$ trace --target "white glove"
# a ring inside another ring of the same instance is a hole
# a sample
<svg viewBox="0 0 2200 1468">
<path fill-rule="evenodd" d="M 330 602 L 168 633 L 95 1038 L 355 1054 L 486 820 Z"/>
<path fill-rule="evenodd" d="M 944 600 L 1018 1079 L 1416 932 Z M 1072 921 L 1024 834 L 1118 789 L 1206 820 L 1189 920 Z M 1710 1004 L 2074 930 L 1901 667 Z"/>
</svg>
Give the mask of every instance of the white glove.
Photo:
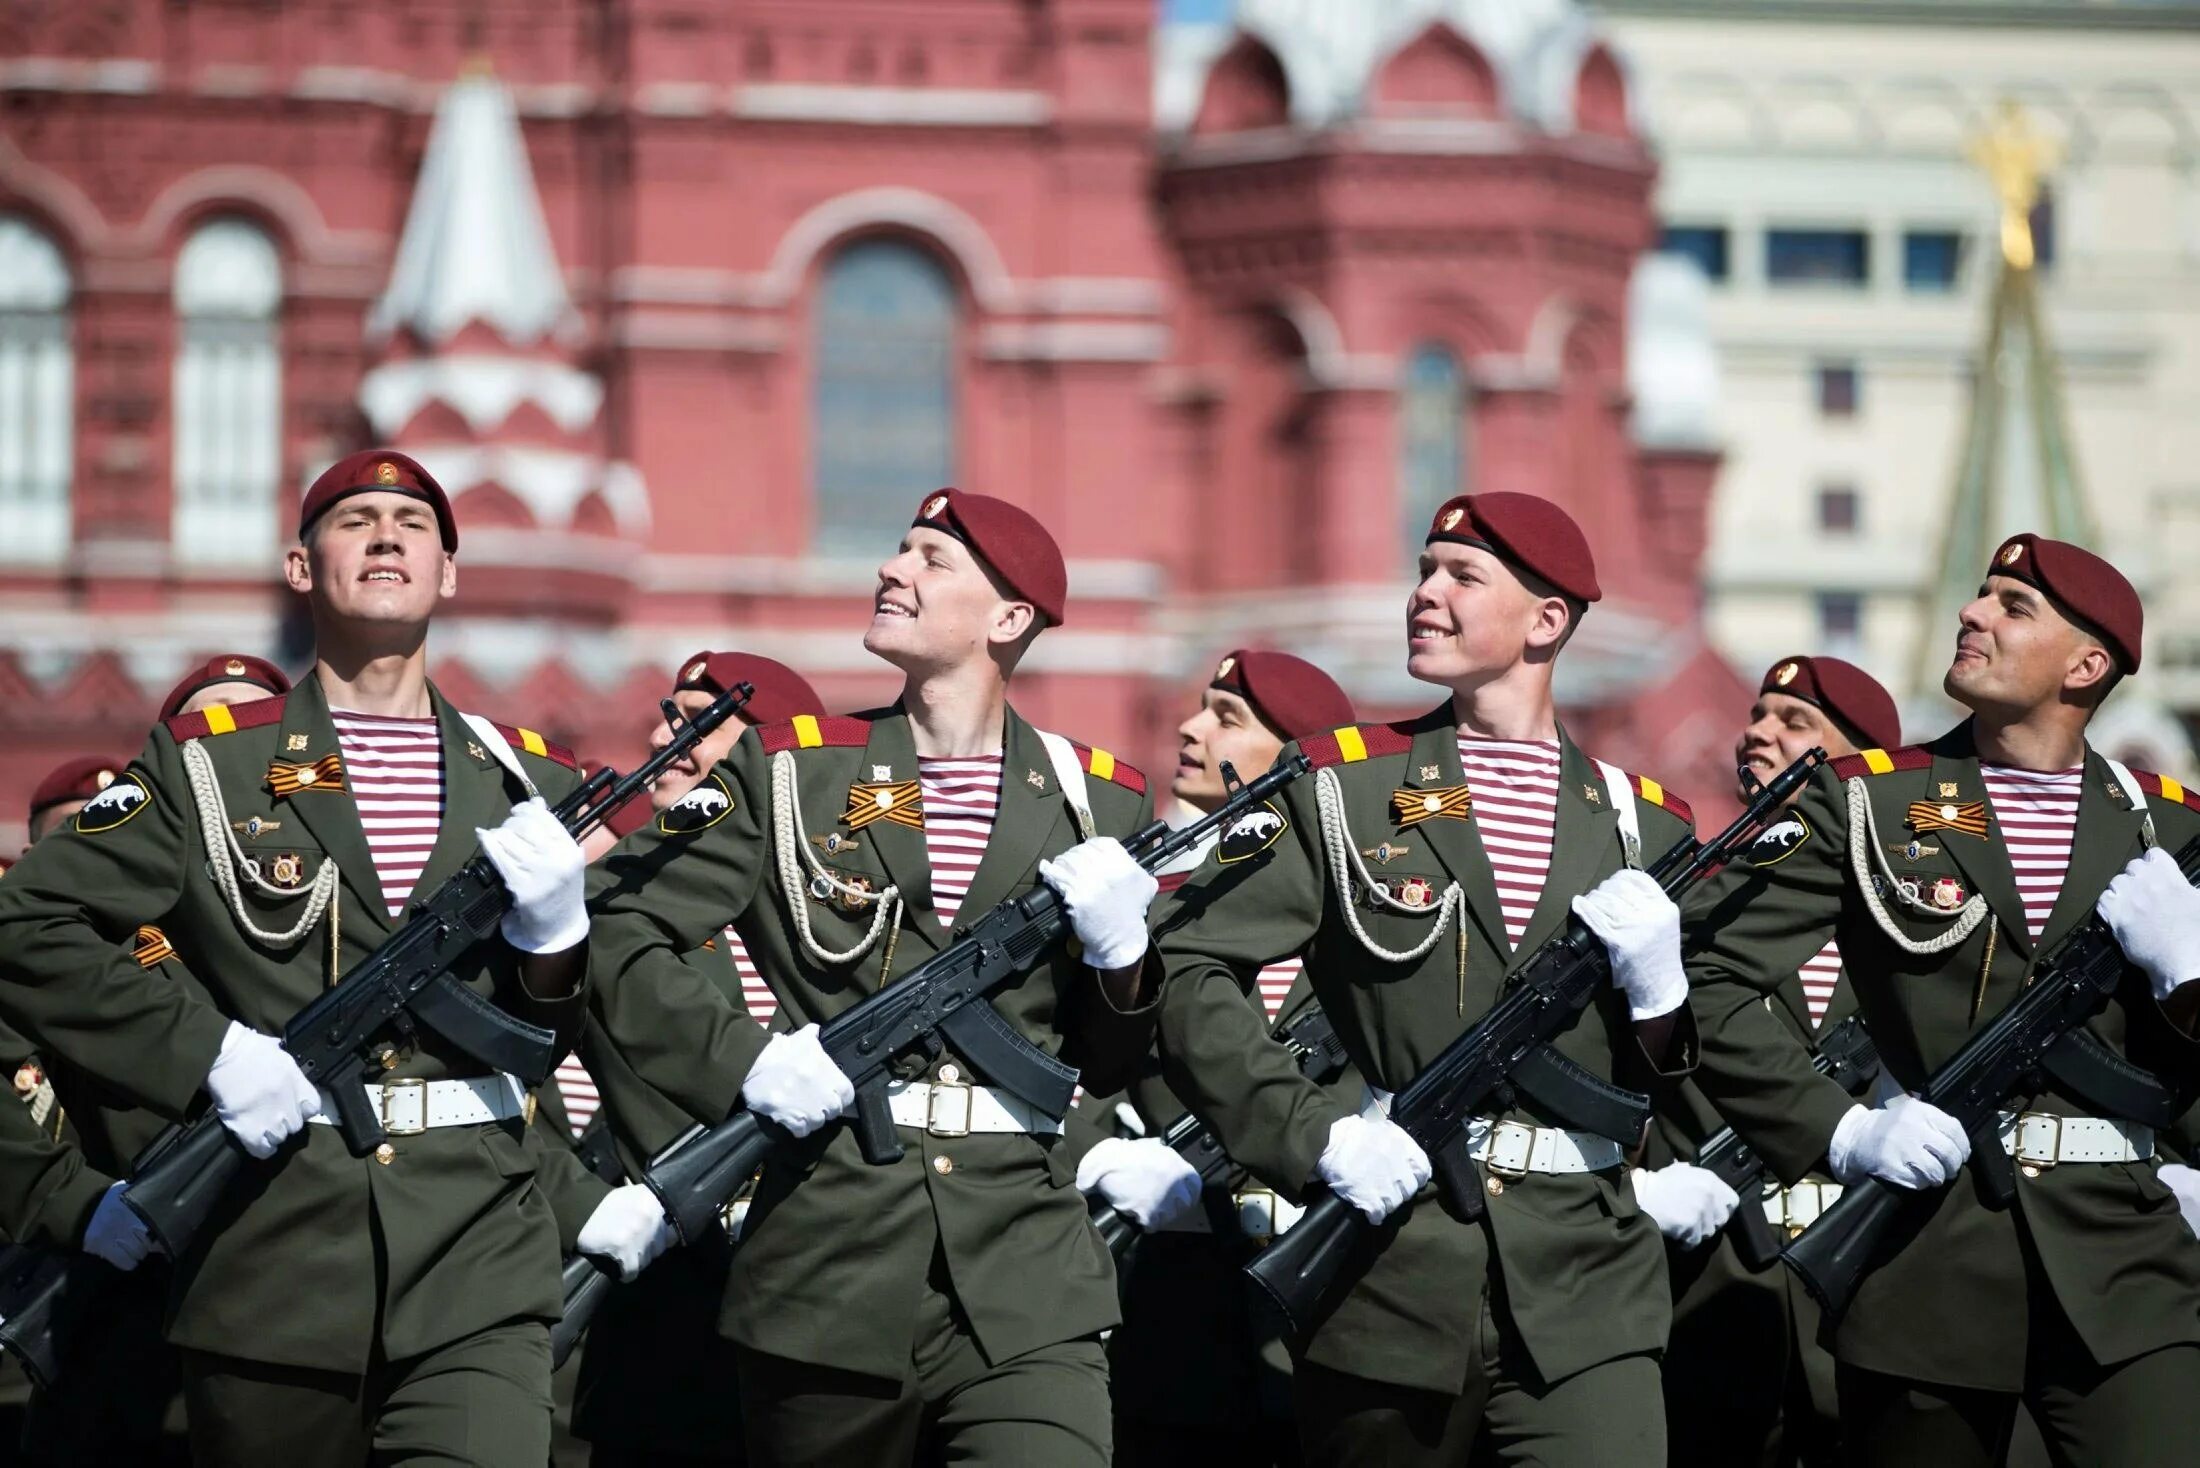
<svg viewBox="0 0 2200 1468">
<path fill-rule="evenodd" d="M 1656 1170 L 1632 1169 L 1631 1176 L 1638 1206 L 1657 1226 L 1662 1235 L 1686 1249 L 1693 1249 L 1710 1238 L 1728 1221 L 1740 1201 L 1732 1188 L 1710 1171 L 1684 1162 L 1675 1162 Z"/>
<path fill-rule="evenodd" d="M 1828 1147 L 1829 1169 L 1843 1185 L 1854 1185 L 1868 1175 L 1903 1189 L 1935 1188 L 1951 1180 L 1970 1156 L 1971 1141 L 1954 1117 L 1941 1109 L 1913 1096 L 1899 1095 L 1877 1109 L 1854 1105 L 1841 1119 Z"/>
<path fill-rule="evenodd" d="M 823 1051 L 819 1026 L 813 1023 L 793 1032 L 772 1036 L 747 1074 L 740 1094 L 747 1107 L 801 1138 L 817 1130 L 853 1106 L 855 1094 L 851 1081 Z"/>
<path fill-rule="evenodd" d="M 1039 876 L 1061 897 L 1087 964 L 1104 972 L 1129 968 L 1144 957 L 1148 939 L 1146 912 L 1157 891 L 1157 879 L 1134 861 L 1116 838 L 1098 836 L 1038 865 Z"/>
<path fill-rule="evenodd" d="M 2173 990 L 2200 977 L 2200 891 L 2187 882 L 2175 861 L 2167 852 L 2156 846 L 2128 863 L 2097 900 L 2096 909 L 2129 961 L 2147 974 L 2156 1000 L 2167 999 Z"/>
<path fill-rule="evenodd" d="M 1318 1177 L 1332 1190 L 1377 1225 L 1418 1192 L 1432 1177 L 1431 1163 L 1423 1150 L 1403 1129 L 1386 1119 L 1372 1119 L 1350 1114 L 1334 1122 L 1316 1168 Z"/>
<path fill-rule="evenodd" d="M 265 1159 L 321 1110 L 321 1096 L 277 1039 L 232 1021 L 204 1083 L 222 1122 L 254 1158 Z"/>
<path fill-rule="evenodd" d="M 1631 1019 L 1644 1020 L 1670 1013 L 1686 1001 L 1688 989 L 1680 951 L 1680 914 L 1676 905 L 1646 872 L 1623 868 L 1572 901 L 1571 908 L 1605 944 L 1610 954 L 1615 985 L 1628 996 Z"/>
<path fill-rule="evenodd" d="M 585 854 L 538 796 L 515 805 L 510 816 L 496 829 L 477 829 L 481 847 L 513 896 L 513 906 L 499 925 L 506 940 L 524 953 L 555 953 L 574 947 L 588 935 L 588 920 L 584 899 Z"/>
<path fill-rule="evenodd" d="M 153 1237 L 141 1218 L 120 1197 L 123 1181 L 116 1181 L 104 1192 L 86 1227 L 81 1245 L 84 1251 L 127 1273 L 137 1267 L 154 1249 Z"/>
<path fill-rule="evenodd" d="M 614 1188 L 594 1210 L 578 1234 L 577 1247 L 582 1252 L 615 1262 L 623 1279 L 631 1282 L 647 1265 L 665 1251 L 675 1236 L 672 1224 L 655 1194 L 644 1184 L 630 1183 Z"/>
<path fill-rule="evenodd" d="M 1168 1224 L 1198 1203 L 1204 1187 L 1200 1175 L 1169 1146 L 1157 1139 L 1106 1139 L 1096 1143 L 1080 1162 L 1075 1182 L 1079 1192 L 1097 1191 L 1115 1209 L 1146 1230 Z"/>
<path fill-rule="evenodd" d="M 2200 1172 L 2186 1165 L 2174 1163 L 2165 1163 L 2157 1168 L 2158 1179 L 2176 1196 L 2180 1211 L 2187 1227 L 2196 1237 L 2200 1237 Z"/>
</svg>

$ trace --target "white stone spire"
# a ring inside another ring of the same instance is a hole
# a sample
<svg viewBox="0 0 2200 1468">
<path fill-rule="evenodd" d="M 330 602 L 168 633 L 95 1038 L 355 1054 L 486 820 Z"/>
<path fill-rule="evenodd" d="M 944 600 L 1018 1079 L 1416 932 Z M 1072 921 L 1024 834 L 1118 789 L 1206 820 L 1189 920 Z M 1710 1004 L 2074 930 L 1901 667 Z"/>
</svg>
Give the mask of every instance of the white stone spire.
<svg viewBox="0 0 2200 1468">
<path fill-rule="evenodd" d="M 369 333 L 383 336 L 404 325 L 428 343 L 444 342 L 472 322 L 482 322 L 516 347 L 530 345 L 549 333 L 577 325 L 535 186 L 524 140 L 508 91 L 485 70 L 462 76 L 449 87 L 439 103 L 388 287 L 369 315 Z"/>
</svg>

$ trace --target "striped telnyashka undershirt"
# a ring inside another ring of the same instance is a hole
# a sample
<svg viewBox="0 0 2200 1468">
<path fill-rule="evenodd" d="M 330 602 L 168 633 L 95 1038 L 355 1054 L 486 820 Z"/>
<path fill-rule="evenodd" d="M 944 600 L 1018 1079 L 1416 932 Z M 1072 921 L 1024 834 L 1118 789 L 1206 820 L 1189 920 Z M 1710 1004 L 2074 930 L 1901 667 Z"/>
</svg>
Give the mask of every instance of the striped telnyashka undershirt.
<svg viewBox="0 0 2200 1468">
<path fill-rule="evenodd" d="M 1841 960 L 1836 941 L 1830 939 L 1820 951 L 1801 966 L 1799 977 L 1804 994 L 1811 1024 L 1814 1029 L 1822 1025 L 1837 987 L 1841 969 Z"/>
<path fill-rule="evenodd" d="M 1514 741 L 1472 738 L 1463 734 L 1458 737 L 1458 750 L 1471 794 L 1472 820 L 1491 864 L 1509 944 L 1517 949 L 1541 898 L 1550 864 L 1554 840 L 1561 753 L 1557 741 Z"/>
<path fill-rule="evenodd" d="M 2056 772 L 2036 772 L 1982 763 L 1981 772 L 2024 908 L 2030 938 L 2036 944 L 2057 901 L 2069 863 L 2083 783 L 2083 766 Z"/>
<path fill-rule="evenodd" d="M 441 824 L 444 801 L 442 751 L 437 720 L 386 717 L 332 709 L 347 786 L 352 795 L 390 917 L 401 916 L 435 846 Z"/>
<path fill-rule="evenodd" d="M 943 929 L 952 926 L 992 833 L 999 808 L 1002 754 L 970 758 L 920 758 L 918 762 L 926 848 L 934 910 Z"/>
</svg>

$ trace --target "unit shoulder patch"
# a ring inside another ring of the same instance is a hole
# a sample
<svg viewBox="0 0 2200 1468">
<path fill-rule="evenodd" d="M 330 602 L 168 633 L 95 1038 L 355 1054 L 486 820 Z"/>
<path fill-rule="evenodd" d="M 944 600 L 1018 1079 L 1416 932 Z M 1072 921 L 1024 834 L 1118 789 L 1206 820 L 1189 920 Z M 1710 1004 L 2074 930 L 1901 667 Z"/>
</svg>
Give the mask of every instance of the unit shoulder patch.
<svg viewBox="0 0 2200 1468">
<path fill-rule="evenodd" d="M 493 727 L 514 748 L 535 756 L 548 759 L 570 770 L 579 771 L 580 765 L 575 753 L 564 746 L 548 741 L 534 730 L 491 721 Z"/>
<path fill-rule="evenodd" d="M 2200 795 L 2196 795 L 2193 789 L 2174 778 L 2143 769 L 2132 769 L 2131 774 L 2148 798 L 2180 803 L 2190 809 L 2200 813 Z"/>
<path fill-rule="evenodd" d="M 1217 862 L 1227 864 L 1247 860 L 1274 845 L 1289 828 L 1289 822 L 1274 801 L 1266 801 L 1239 816 L 1222 834 L 1216 848 Z"/>
<path fill-rule="evenodd" d="M 1684 822 L 1693 825 L 1693 812 L 1687 802 L 1673 793 L 1659 782 L 1648 777 L 1629 773 L 1628 778 L 1635 795 L 1641 800 L 1668 812 Z"/>
<path fill-rule="evenodd" d="M 1839 757 L 1830 762 L 1836 778 L 1844 781 L 1862 776 L 1884 774 L 1899 770 L 1911 770 L 1929 767 L 1933 760 L 1932 750 L 1921 746 L 1910 746 L 1893 750 L 1871 749 L 1852 755 Z"/>
<path fill-rule="evenodd" d="M 826 747 L 864 747 L 869 741 L 872 720 L 861 716 L 826 716 L 801 715 L 789 721 L 757 726 L 756 732 L 765 751 L 773 755 L 786 750 Z"/>
<path fill-rule="evenodd" d="M 1073 740 L 1071 745 L 1076 751 L 1087 775 L 1119 785 L 1139 795 L 1146 794 L 1147 782 L 1142 771 L 1116 758 L 1111 752 L 1086 746 Z"/>
<path fill-rule="evenodd" d="M 164 721 L 164 726 L 177 743 L 278 723 L 283 717 L 287 703 L 287 694 L 225 706 L 217 705 L 199 711 L 175 716 Z"/>
<path fill-rule="evenodd" d="M 1766 827 L 1743 853 L 1743 860 L 1753 867 L 1765 868 L 1783 861 L 1809 842 L 1813 834 L 1811 826 L 1800 814 L 1790 811 L 1777 821 Z"/>
<path fill-rule="evenodd" d="M 1300 748 L 1316 769 L 1409 753 L 1414 739 L 1414 724 L 1392 723 L 1345 726 L 1325 734 L 1313 735 L 1300 741 Z"/>
<path fill-rule="evenodd" d="M 708 774 L 694 787 L 659 815 L 656 825 L 660 833 L 668 835 L 692 835 L 713 825 L 732 812 L 735 803 L 732 793 L 721 776 L 714 772 Z"/>
</svg>

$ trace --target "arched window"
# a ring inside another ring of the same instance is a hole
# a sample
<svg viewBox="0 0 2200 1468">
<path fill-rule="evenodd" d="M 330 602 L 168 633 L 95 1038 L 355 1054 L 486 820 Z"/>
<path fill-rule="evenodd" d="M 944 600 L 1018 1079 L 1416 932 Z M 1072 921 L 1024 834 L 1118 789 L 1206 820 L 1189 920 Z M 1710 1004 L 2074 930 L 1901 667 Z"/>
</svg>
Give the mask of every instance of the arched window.
<svg viewBox="0 0 2200 1468">
<path fill-rule="evenodd" d="M 906 243 L 867 239 L 839 251 L 826 266 L 815 318 L 816 379 L 813 418 L 815 549 L 828 554 L 879 555 L 899 540 L 920 495 L 956 480 L 954 359 L 957 301 L 954 285 L 934 259 Z"/>
<path fill-rule="evenodd" d="M 73 458 L 73 365 L 68 314 L 71 286 L 69 270 L 58 248 L 39 228 L 19 216 L 0 214 L 0 527 L 0 560 L 48 564 L 63 558 L 71 539 L 69 492 Z"/>
<path fill-rule="evenodd" d="M 241 219 L 215 219 L 195 230 L 178 257 L 173 288 L 179 335 L 173 375 L 173 549 L 179 560 L 263 564 L 276 544 L 281 472 L 281 382 L 276 320 L 282 294 L 280 261 L 266 233 Z"/>
<path fill-rule="evenodd" d="M 1415 348 L 1407 360 L 1401 392 L 1401 512 L 1408 559 L 1418 555 L 1435 511 L 1447 500 L 1468 490 L 1465 383 L 1457 357 L 1443 345 L 1428 344 Z"/>
</svg>

